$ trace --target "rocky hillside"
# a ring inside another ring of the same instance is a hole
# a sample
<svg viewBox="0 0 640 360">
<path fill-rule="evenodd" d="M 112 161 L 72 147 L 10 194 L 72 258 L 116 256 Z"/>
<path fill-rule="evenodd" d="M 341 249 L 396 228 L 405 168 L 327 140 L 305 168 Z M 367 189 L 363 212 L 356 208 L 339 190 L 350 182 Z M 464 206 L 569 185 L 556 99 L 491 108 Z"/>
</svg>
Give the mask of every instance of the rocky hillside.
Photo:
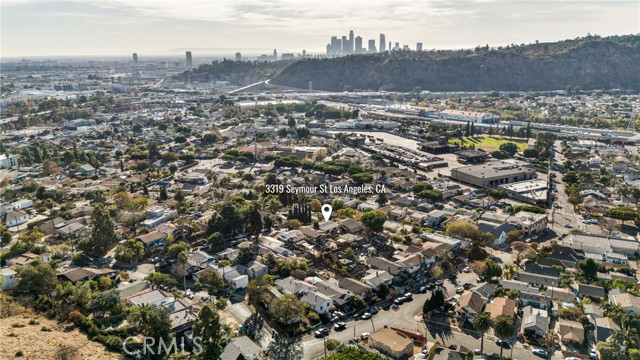
<svg viewBox="0 0 640 360">
<path fill-rule="evenodd" d="M 608 38 L 590 37 L 553 43 L 522 45 L 511 45 L 505 48 L 491 49 L 487 47 L 478 47 L 474 50 L 413 52 L 398 51 L 381 54 L 358 55 L 329 59 L 299 61 L 292 63 L 271 80 L 272 84 L 306 89 L 310 80 L 314 89 L 332 91 L 385 89 L 395 91 L 411 91 L 416 87 L 431 91 L 541 91 L 565 89 L 569 86 L 584 89 L 631 89 L 640 90 L 640 34 Z"/>
</svg>

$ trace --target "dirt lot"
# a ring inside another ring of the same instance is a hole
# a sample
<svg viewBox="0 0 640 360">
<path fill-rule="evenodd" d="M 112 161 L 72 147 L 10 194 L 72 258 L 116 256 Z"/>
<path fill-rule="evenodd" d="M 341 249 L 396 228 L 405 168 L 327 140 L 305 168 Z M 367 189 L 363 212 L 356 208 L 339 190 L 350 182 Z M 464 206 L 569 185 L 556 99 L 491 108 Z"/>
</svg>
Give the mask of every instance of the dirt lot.
<svg viewBox="0 0 640 360">
<path fill-rule="evenodd" d="M 120 355 L 106 350 L 101 344 L 91 341 L 77 329 L 68 330 L 62 325 L 56 322 L 34 314 L 26 310 L 7 318 L 0 319 L 0 347 L 1 351 L 0 359 L 13 359 L 18 351 L 22 351 L 23 356 L 16 359 L 43 360 L 51 360 L 60 359 L 57 354 L 62 345 L 68 345 L 77 349 L 73 355 L 66 358 L 72 360 L 85 360 L 94 359 L 107 360 L 124 359 Z M 48 327 L 52 331 L 42 331 L 43 326 Z M 38 323 L 30 325 L 30 320 L 34 320 Z M 19 324 L 18 328 L 13 326 Z"/>
</svg>

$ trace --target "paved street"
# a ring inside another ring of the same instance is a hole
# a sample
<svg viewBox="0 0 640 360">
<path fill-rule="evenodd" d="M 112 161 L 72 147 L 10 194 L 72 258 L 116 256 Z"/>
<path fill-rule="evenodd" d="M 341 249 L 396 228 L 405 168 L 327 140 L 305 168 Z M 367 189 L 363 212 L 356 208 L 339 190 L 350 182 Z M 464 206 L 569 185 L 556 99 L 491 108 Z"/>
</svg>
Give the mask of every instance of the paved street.
<svg viewBox="0 0 640 360">
<path fill-rule="evenodd" d="M 465 334 L 452 332 L 441 328 L 437 331 L 435 327 L 428 331 L 418 315 L 422 313 L 422 304 L 430 297 L 431 291 L 424 294 L 414 294 L 413 301 L 404 304 L 397 310 L 392 309 L 388 310 L 380 309 L 379 313 L 373 316 L 371 320 L 364 320 L 348 321 L 346 329 L 340 332 L 333 331 L 326 339 L 332 338 L 345 343 L 365 332 L 373 332 L 382 328 L 386 325 L 390 327 L 395 327 L 428 335 L 428 341 L 433 342 L 437 340 L 446 344 L 462 344 L 470 348 L 479 348 L 479 339 Z M 303 339 L 304 359 L 316 359 L 324 355 L 323 339 L 319 339 L 310 334 Z M 455 288 L 465 283 L 476 284 L 474 273 L 459 273 L 456 283 L 446 280 L 444 284 L 445 296 L 449 297 L 455 295 Z M 517 348 L 513 354 L 517 354 Z M 487 351 L 491 351 L 490 346 Z M 497 346 L 493 345 L 498 351 Z"/>
</svg>

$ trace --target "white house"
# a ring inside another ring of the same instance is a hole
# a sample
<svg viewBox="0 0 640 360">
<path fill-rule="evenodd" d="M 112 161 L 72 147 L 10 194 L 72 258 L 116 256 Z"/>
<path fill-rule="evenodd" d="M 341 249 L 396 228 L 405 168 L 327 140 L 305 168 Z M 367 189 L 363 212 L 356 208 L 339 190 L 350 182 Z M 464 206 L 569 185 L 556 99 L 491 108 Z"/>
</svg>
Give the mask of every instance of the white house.
<svg viewBox="0 0 640 360">
<path fill-rule="evenodd" d="M 10 155 L 8 156 L 4 154 L 0 154 L 0 169 L 8 169 L 13 167 L 17 167 L 19 164 L 19 158 L 20 156 L 16 154 L 14 155 Z"/>
<path fill-rule="evenodd" d="M 14 210 L 23 210 L 33 206 L 33 201 L 29 199 L 21 199 L 23 200 L 19 200 L 12 203 L 11 204 Z"/>
<path fill-rule="evenodd" d="M 300 300 L 310 305 L 313 310 L 317 313 L 322 314 L 333 309 L 334 307 L 332 298 L 317 291 L 307 291 L 301 296 Z"/>
<path fill-rule="evenodd" d="M 13 270 L 9 268 L 3 268 L 0 270 L 0 274 L 2 277 L 1 290 L 5 291 L 12 288 L 15 284 L 17 279 L 17 273 Z"/>
<path fill-rule="evenodd" d="M 6 227 L 12 227 L 21 225 L 26 223 L 29 221 L 29 217 L 27 213 L 20 211 L 14 211 L 7 213 L 5 216 L 5 223 Z"/>
</svg>

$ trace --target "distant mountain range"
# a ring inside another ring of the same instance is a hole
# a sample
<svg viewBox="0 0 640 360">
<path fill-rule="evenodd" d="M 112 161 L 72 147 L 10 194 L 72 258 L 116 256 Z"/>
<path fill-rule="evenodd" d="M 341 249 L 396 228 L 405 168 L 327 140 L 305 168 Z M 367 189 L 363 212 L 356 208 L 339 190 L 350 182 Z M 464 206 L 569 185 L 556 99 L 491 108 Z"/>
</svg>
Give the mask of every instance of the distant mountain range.
<svg viewBox="0 0 640 360">
<path fill-rule="evenodd" d="M 640 90 L 640 34 L 607 37 L 591 36 L 557 42 L 514 45 L 493 49 L 486 46 L 463 50 L 396 51 L 382 53 L 355 55 L 336 58 L 281 61 L 237 61 L 233 60 L 215 61 L 176 76 L 181 80 L 201 81 L 222 80 L 240 86 L 271 79 L 270 84 L 303 89 L 308 89 L 310 80 L 314 90 L 341 91 L 370 90 L 411 91 L 417 88 L 436 92 L 451 91 L 539 91 L 564 90 L 570 87 L 584 90 L 603 89 L 621 89 Z"/>
</svg>

